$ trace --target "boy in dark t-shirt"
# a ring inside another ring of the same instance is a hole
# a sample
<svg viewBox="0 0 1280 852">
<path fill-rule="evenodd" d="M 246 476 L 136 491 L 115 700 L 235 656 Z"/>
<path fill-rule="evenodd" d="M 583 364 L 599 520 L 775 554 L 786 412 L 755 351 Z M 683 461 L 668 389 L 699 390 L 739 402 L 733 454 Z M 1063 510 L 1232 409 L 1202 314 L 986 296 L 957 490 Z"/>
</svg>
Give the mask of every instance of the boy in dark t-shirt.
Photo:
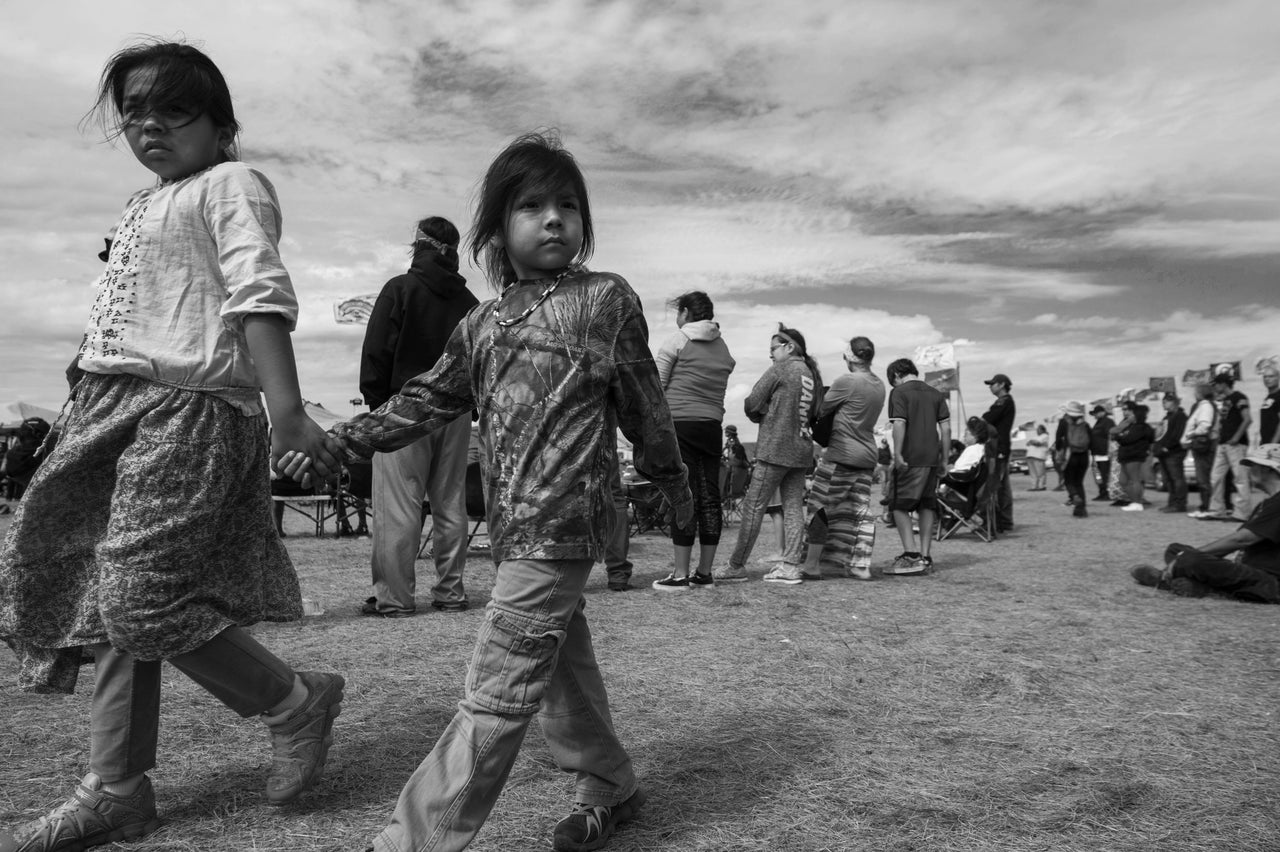
<svg viewBox="0 0 1280 852">
<path fill-rule="evenodd" d="M 1208 518 L 1233 518 L 1242 521 L 1248 519 L 1252 502 L 1249 472 L 1241 467 L 1249 445 L 1248 430 L 1252 420 L 1248 397 L 1234 389 L 1235 377 L 1230 371 L 1215 375 L 1212 380 L 1219 414 L 1220 437 L 1211 472 L 1212 492 Z M 1226 500 L 1227 496 L 1226 479 L 1228 471 L 1233 474 L 1236 489 L 1231 513 L 1227 511 Z"/>
<path fill-rule="evenodd" d="M 905 575 L 928 573 L 933 566 L 930 550 L 937 505 L 936 498 L 938 476 L 946 471 L 950 434 L 949 411 L 946 395 L 921 381 L 916 366 L 908 359 L 898 359 L 888 366 L 887 375 L 891 388 L 888 400 L 889 419 L 893 430 L 893 467 L 889 503 L 904 550 L 884 572 L 888 574 Z M 920 541 L 918 550 L 909 515 L 913 511 L 918 513 Z"/>
<path fill-rule="evenodd" d="M 1280 603 L 1280 444 L 1266 444 L 1250 452 L 1241 465 L 1253 475 L 1255 487 L 1272 495 L 1258 505 L 1245 523 L 1233 533 L 1197 548 L 1175 543 L 1169 545 L 1165 552 L 1166 568 L 1162 571 L 1150 565 L 1135 565 L 1130 572 L 1138 583 L 1166 589 L 1185 596 L 1200 596 L 1212 592 L 1228 594 L 1245 600 L 1264 603 Z M 1225 558 L 1234 553 L 1234 560 Z"/>
</svg>

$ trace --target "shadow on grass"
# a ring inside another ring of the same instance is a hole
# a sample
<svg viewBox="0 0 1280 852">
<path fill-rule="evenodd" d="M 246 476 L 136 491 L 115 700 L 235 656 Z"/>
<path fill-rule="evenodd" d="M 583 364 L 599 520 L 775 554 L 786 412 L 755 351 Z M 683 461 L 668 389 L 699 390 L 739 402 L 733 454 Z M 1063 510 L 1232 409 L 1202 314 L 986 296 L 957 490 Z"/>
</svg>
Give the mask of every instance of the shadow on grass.
<svg viewBox="0 0 1280 852">
<path fill-rule="evenodd" d="M 444 731 L 456 711 L 452 705 L 422 707 L 411 712 L 373 713 L 365 718 L 341 716 L 334 722 L 334 741 L 321 782 L 293 803 L 278 807 L 268 805 L 263 793 L 270 766 L 269 746 L 264 745 L 261 753 L 245 754 L 209 774 L 189 774 L 190 783 L 167 790 L 171 803 L 163 815 L 168 822 L 184 822 L 211 816 L 224 816 L 245 807 L 263 806 L 269 813 L 296 814 L 376 807 L 390 813 L 404 784 Z"/>
<path fill-rule="evenodd" d="M 829 728 L 809 722 L 802 713 L 791 707 L 780 713 L 757 714 L 733 713 L 674 728 L 670 739 L 649 744 L 646 762 L 650 767 L 640 781 L 650 795 L 650 806 L 657 813 L 666 812 L 658 832 L 664 841 L 663 848 L 682 848 L 681 837 L 705 837 L 720 825 L 735 833 L 750 829 L 751 813 L 776 806 L 778 794 L 806 786 L 796 777 L 809 775 L 829 734 Z M 696 811 L 680 815 L 669 811 L 687 807 Z"/>
</svg>

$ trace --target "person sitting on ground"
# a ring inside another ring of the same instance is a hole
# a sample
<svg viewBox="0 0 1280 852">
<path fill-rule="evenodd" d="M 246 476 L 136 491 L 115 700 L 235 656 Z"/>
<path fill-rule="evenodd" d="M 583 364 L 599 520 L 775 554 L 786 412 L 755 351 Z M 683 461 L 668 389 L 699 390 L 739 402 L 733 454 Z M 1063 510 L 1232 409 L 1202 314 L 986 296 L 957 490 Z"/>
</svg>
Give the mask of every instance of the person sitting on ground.
<svg viewBox="0 0 1280 852">
<path fill-rule="evenodd" d="M 1170 591 L 1178 595 L 1196 597 L 1215 592 L 1252 602 L 1280 604 L 1280 444 L 1268 444 L 1251 451 L 1241 463 L 1249 471 L 1258 489 L 1269 496 L 1256 506 L 1249 519 L 1234 532 L 1198 548 L 1176 543 L 1171 544 L 1165 549 L 1163 570 L 1149 564 L 1137 564 L 1129 571 L 1138 583 Z"/>
</svg>

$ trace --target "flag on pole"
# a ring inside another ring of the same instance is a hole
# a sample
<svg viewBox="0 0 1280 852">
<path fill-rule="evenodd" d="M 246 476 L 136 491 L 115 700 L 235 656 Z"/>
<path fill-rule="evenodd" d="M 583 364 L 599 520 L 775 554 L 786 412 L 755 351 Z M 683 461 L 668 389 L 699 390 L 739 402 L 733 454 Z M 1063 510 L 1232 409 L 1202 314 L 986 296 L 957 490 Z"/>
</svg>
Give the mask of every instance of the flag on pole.
<svg viewBox="0 0 1280 852">
<path fill-rule="evenodd" d="M 335 302 L 334 309 L 335 321 L 340 324 L 367 324 L 378 294 L 374 293 L 355 296 Z"/>
</svg>

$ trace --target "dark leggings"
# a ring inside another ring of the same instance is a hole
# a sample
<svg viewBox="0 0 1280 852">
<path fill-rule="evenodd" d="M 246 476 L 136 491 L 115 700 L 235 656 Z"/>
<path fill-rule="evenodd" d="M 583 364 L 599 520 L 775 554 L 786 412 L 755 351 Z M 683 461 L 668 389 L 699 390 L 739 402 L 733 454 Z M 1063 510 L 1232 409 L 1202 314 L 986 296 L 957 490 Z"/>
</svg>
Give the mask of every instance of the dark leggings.
<svg viewBox="0 0 1280 852">
<path fill-rule="evenodd" d="M 671 538 L 675 546 L 692 546 L 696 540 L 702 545 L 717 545 L 720 541 L 723 519 L 720 486 L 720 456 L 695 452 L 686 447 L 682 447 L 682 460 L 688 469 L 688 478 L 694 501 L 694 515 L 687 527 L 679 528 L 673 525 Z"/>
<path fill-rule="evenodd" d="M 1088 452 L 1071 452 L 1068 456 L 1063 475 L 1066 490 L 1069 497 L 1076 506 L 1083 505 L 1087 499 L 1084 488 L 1084 479 L 1089 470 L 1090 458 Z"/>
</svg>

